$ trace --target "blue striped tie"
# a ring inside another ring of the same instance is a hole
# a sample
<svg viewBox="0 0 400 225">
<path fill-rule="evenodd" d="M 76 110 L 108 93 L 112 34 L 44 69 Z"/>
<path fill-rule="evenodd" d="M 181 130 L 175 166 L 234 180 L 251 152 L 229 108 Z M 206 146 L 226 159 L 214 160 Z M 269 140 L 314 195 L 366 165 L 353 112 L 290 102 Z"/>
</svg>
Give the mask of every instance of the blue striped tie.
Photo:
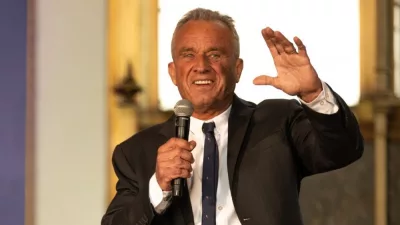
<svg viewBox="0 0 400 225">
<path fill-rule="evenodd" d="M 202 189 L 202 225 L 216 225 L 216 205 L 217 195 L 216 197 L 217 190 L 218 178 L 219 158 L 218 149 L 214 134 L 215 122 L 211 122 L 209 123 L 203 123 L 202 129 L 205 135 L 204 151 L 203 166 Z"/>
</svg>

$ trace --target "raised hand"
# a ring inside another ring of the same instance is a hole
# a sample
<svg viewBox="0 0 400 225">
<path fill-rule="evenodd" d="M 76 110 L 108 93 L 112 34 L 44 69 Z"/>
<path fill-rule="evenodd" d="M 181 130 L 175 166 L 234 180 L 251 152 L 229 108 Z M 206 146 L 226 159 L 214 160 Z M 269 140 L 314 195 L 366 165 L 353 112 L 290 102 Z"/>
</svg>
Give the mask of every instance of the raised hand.
<svg viewBox="0 0 400 225">
<path fill-rule="evenodd" d="M 171 181 L 176 178 L 190 178 L 192 169 L 191 163 L 195 162 L 191 152 L 197 144 L 193 141 L 189 142 L 183 139 L 176 138 L 172 138 L 163 145 L 159 147 L 157 156 L 156 169 L 156 178 L 159 185 L 163 191 L 171 191 Z"/>
<path fill-rule="evenodd" d="M 306 48 L 302 42 L 298 37 L 294 37 L 294 41 L 299 51 L 297 51 L 293 44 L 279 31 L 274 31 L 268 27 L 262 30 L 262 34 L 273 58 L 275 66 L 277 70 L 277 76 L 275 77 L 264 75 L 259 76 L 254 79 L 253 83 L 257 85 L 271 85 L 276 88 L 281 90 L 287 94 L 292 96 L 296 95 L 306 102 L 310 102 L 316 98 L 322 91 L 322 83 L 317 74 L 314 68 L 311 64 L 307 53 Z"/>
</svg>

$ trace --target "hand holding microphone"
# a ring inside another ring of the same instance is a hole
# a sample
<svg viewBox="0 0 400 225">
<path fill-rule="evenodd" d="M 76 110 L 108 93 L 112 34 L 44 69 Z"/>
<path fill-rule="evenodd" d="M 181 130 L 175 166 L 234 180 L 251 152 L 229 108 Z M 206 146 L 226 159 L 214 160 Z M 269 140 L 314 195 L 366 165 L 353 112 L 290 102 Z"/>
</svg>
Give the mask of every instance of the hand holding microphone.
<svg viewBox="0 0 400 225">
<path fill-rule="evenodd" d="M 193 110 L 192 104 L 186 100 L 179 100 L 174 108 L 175 116 L 175 137 L 170 139 L 158 149 L 156 168 L 156 175 L 157 181 L 163 191 L 172 191 L 174 196 L 182 196 L 182 193 L 184 185 L 184 179 L 189 178 L 192 170 L 191 164 L 195 161 L 191 152 L 197 144 L 193 141 L 188 142 L 190 120 Z"/>
</svg>

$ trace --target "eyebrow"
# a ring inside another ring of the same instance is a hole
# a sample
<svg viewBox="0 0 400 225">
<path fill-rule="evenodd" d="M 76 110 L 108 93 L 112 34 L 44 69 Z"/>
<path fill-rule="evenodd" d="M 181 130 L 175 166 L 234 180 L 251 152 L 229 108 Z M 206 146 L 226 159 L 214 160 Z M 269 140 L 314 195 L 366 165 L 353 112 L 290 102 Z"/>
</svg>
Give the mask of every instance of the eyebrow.
<svg viewBox="0 0 400 225">
<path fill-rule="evenodd" d="M 185 52 L 196 52 L 194 48 L 190 47 L 183 47 L 179 52 L 179 54 L 181 54 Z M 226 52 L 221 49 L 221 48 L 216 47 L 212 47 L 208 48 L 205 52 L 218 51 L 225 53 L 223 52 Z"/>
<path fill-rule="evenodd" d="M 186 47 L 184 47 L 179 50 L 179 54 L 181 54 L 185 52 L 195 52 L 194 48 Z"/>
<path fill-rule="evenodd" d="M 207 49 L 206 52 L 217 51 L 221 51 L 222 53 L 222 49 L 217 47 L 211 47 Z"/>
</svg>

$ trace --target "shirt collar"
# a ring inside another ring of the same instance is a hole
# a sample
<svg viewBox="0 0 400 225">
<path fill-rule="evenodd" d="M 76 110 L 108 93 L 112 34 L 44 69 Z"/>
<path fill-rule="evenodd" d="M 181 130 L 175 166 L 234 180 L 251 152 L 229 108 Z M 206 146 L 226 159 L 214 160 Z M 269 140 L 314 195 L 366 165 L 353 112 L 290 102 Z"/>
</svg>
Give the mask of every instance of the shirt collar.
<svg viewBox="0 0 400 225">
<path fill-rule="evenodd" d="M 220 134 L 227 131 L 228 127 L 228 121 L 232 105 L 230 105 L 224 112 L 213 118 L 205 121 L 197 119 L 198 118 L 191 117 L 190 132 L 191 130 L 192 134 L 202 133 L 202 127 L 203 123 L 208 122 L 214 122 L 216 127 L 215 129 L 217 134 Z"/>
</svg>

